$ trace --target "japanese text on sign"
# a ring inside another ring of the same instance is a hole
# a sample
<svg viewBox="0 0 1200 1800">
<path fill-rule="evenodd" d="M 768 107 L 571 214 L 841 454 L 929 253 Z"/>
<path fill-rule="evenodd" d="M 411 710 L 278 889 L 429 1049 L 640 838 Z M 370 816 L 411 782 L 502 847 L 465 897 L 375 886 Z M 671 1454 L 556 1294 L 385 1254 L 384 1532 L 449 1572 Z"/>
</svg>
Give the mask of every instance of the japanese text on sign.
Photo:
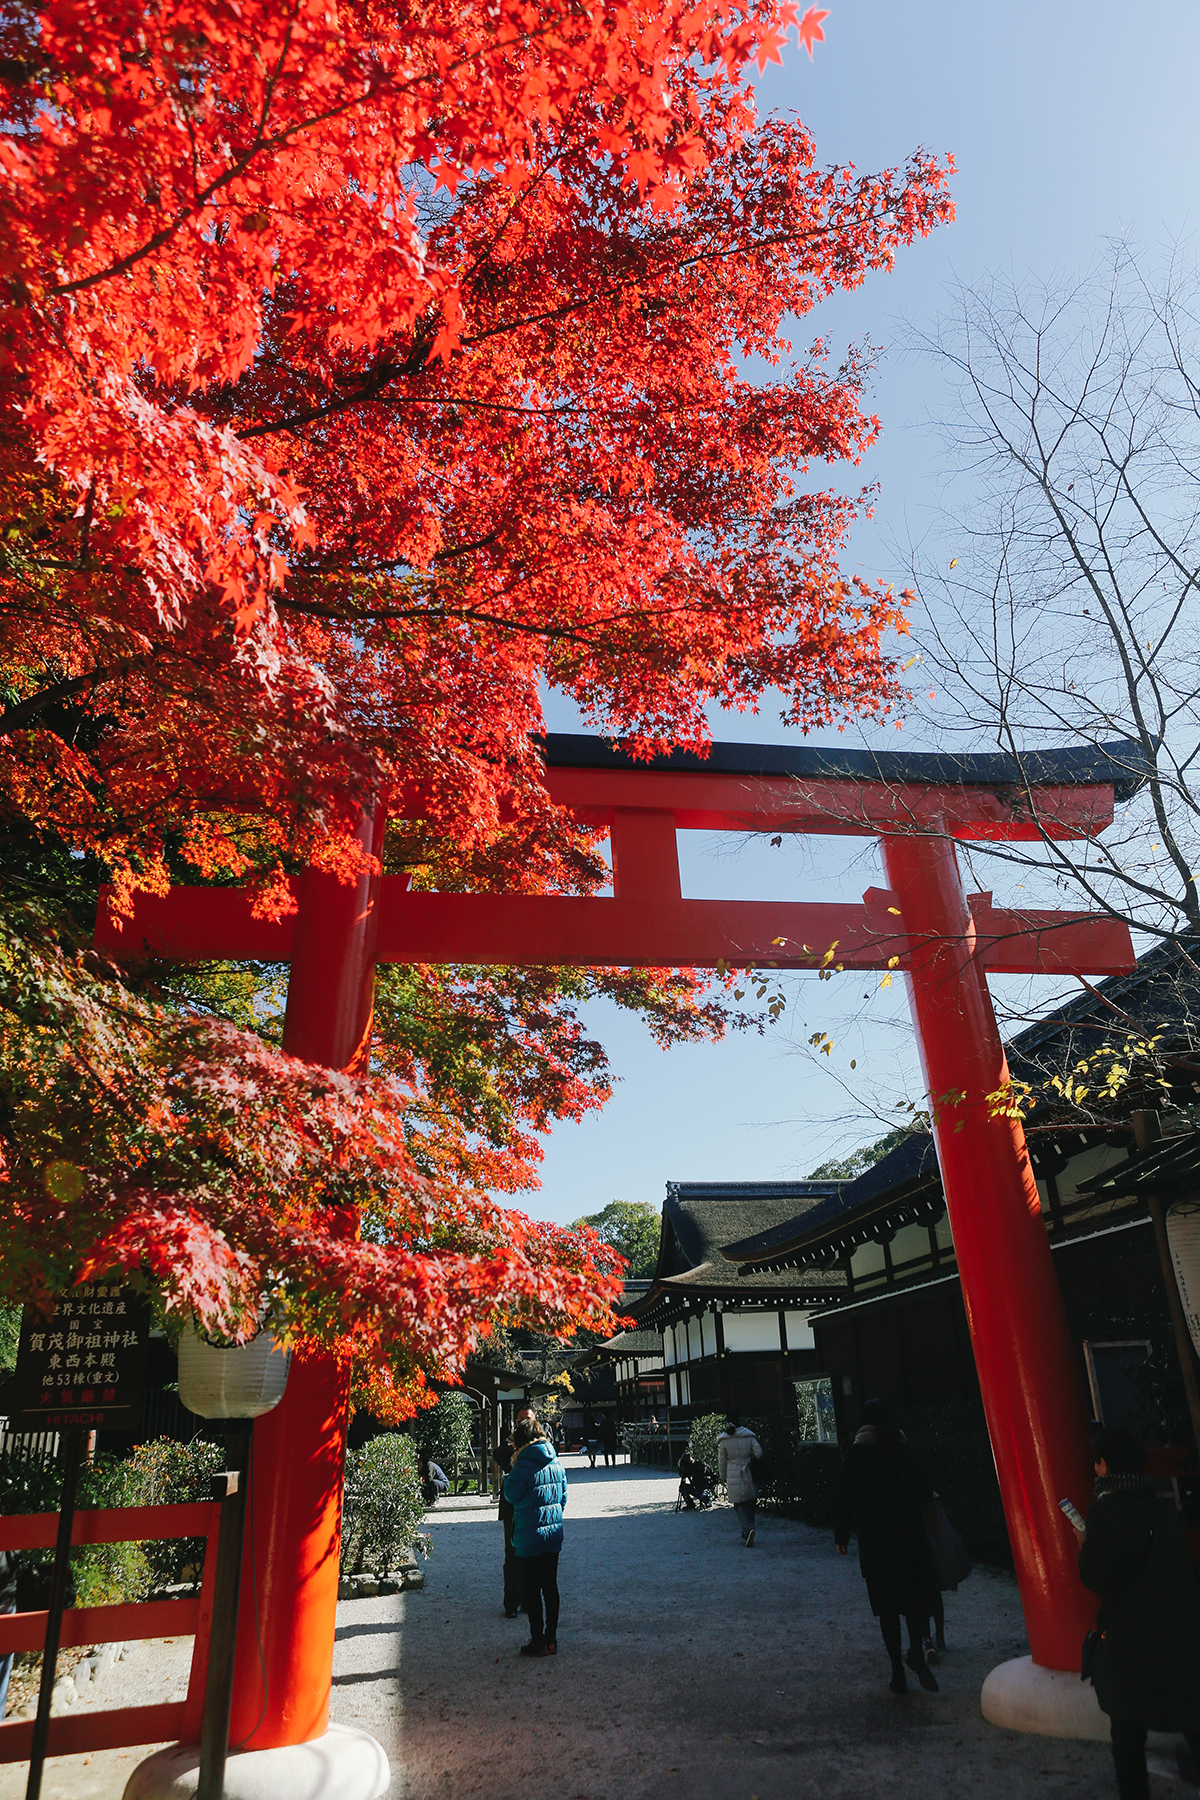
<svg viewBox="0 0 1200 1800">
<path fill-rule="evenodd" d="M 139 1429 L 149 1333 L 149 1305 L 130 1289 L 114 1284 L 84 1282 L 58 1298 L 50 1315 L 27 1305 L 23 1314 L 16 1373 L 15 1422 L 26 1428 L 40 1429 L 70 1425 L 124 1429 Z"/>
</svg>

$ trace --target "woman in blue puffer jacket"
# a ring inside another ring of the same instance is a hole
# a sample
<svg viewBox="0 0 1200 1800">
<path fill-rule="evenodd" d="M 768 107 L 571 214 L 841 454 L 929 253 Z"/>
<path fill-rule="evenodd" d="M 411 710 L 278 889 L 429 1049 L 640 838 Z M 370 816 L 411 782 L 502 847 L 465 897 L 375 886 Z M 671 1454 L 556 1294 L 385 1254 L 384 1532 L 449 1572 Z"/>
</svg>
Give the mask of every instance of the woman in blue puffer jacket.
<svg viewBox="0 0 1200 1800">
<path fill-rule="evenodd" d="M 511 1468 L 503 1483 L 504 1498 L 513 1505 L 513 1545 L 521 1578 L 524 1607 L 530 1622 L 531 1638 L 520 1650 L 521 1656 L 540 1657 L 557 1654 L 556 1636 L 559 1611 L 557 1567 L 563 1540 L 563 1514 L 567 1497 L 566 1476 L 545 1430 L 535 1419 L 522 1419 L 514 1432 L 514 1453 Z"/>
</svg>

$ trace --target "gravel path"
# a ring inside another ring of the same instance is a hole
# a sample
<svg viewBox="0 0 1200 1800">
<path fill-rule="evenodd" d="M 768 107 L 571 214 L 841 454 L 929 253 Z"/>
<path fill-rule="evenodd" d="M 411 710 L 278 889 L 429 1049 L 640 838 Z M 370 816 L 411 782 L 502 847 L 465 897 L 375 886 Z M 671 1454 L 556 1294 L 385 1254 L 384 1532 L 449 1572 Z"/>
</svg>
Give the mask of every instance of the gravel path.
<svg viewBox="0 0 1200 1800">
<path fill-rule="evenodd" d="M 1028 1651 L 1013 1580 L 979 1571 L 947 1603 L 948 1654 L 938 1670 L 942 1693 L 897 1699 L 887 1691 L 888 1664 L 854 1558 L 837 1558 L 828 1534 L 790 1521 L 762 1518 L 754 1550 L 743 1550 L 731 1509 L 674 1515 L 675 1477 L 634 1468 L 589 1471 L 583 1458 L 568 1458 L 567 1537 L 559 1572 L 563 1606 L 557 1658 L 531 1662 L 517 1656 L 525 1625 L 501 1615 L 501 1531 L 491 1509 L 441 1503 L 426 1521 L 435 1542 L 424 1591 L 340 1608 L 333 1717 L 369 1728 L 386 1747 L 394 1772 L 389 1800 L 526 1799 L 532 1780 L 566 1800 L 862 1800 L 877 1794 L 923 1800 L 974 1792 L 1019 1800 L 1116 1800 L 1107 1747 L 1025 1737 L 988 1727 L 977 1706 L 982 1679 L 997 1662 Z M 1162 1800 L 1184 1789 L 1155 1781 Z"/>
<path fill-rule="evenodd" d="M 443 1501 L 426 1519 L 435 1546 L 422 1591 L 339 1606 L 332 1716 L 371 1730 L 384 1745 L 394 1770 L 389 1800 L 527 1800 L 531 1783 L 550 1784 L 557 1800 L 864 1800 L 927 1800 L 976 1793 L 1002 1800 L 1116 1800 L 1108 1749 L 996 1731 L 979 1714 L 979 1687 L 991 1666 L 1027 1650 L 1014 1583 L 980 1570 L 947 1603 L 948 1654 L 937 1670 L 941 1693 L 897 1699 L 886 1690 L 887 1662 L 854 1557 L 838 1559 L 826 1532 L 765 1516 L 753 1551 L 743 1550 L 731 1510 L 674 1515 L 675 1478 L 637 1468 L 589 1471 L 584 1458 L 568 1458 L 567 1540 L 560 1568 L 563 1608 L 556 1659 L 520 1660 L 525 1621 L 506 1621 L 501 1606 L 502 1537 L 493 1507 L 473 1500 Z M 190 1644 L 144 1645 L 106 1677 L 95 1703 L 110 1707 L 182 1693 Z M 47 1766 L 45 1800 L 118 1800 L 129 1770 L 145 1750 L 56 1760 Z M 0 1800 L 17 1800 L 24 1790 L 24 1770 L 0 1770 Z M 1188 1789 L 1156 1775 L 1152 1800 L 1182 1800 Z"/>
</svg>

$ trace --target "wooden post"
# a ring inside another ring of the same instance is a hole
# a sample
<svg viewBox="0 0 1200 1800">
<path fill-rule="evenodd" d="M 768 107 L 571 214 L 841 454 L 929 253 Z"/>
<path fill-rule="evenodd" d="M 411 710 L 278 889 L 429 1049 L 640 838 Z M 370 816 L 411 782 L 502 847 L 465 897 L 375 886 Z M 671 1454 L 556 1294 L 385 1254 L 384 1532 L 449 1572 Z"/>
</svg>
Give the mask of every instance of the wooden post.
<svg viewBox="0 0 1200 1800">
<path fill-rule="evenodd" d="M 79 1472 L 83 1455 L 84 1433 L 79 1427 L 70 1427 L 65 1434 L 63 1489 L 60 1509 L 37 1712 L 33 1732 L 26 1800 L 39 1800 L 50 1725 L 50 1713 L 70 1565 L 70 1554 Z"/>
<path fill-rule="evenodd" d="M 196 1800 L 223 1800 L 237 1638 L 247 1481 L 251 1436 L 250 1429 L 229 1432 L 227 1458 L 228 1468 L 213 1477 L 213 1498 L 221 1503 L 206 1686 L 201 1736 L 199 1773 Z"/>
</svg>

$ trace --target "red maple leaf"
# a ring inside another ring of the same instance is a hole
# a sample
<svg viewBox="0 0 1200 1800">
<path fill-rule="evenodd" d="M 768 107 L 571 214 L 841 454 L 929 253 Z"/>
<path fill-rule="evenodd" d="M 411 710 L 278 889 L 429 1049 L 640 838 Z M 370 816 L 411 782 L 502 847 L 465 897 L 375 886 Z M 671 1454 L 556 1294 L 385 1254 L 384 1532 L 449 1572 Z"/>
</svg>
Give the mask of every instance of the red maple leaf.
<svg viewBox="0 0 1200 1800">
<path fill-rule="evenodd" d="M 798 28 L 798 34 L 812 61 L 814 43 L 825 41 L 825 34 L 822 28 L 822 21 L 829 16 L 829 10 L 809 7 L 801 18 Z"/>
</svg>

